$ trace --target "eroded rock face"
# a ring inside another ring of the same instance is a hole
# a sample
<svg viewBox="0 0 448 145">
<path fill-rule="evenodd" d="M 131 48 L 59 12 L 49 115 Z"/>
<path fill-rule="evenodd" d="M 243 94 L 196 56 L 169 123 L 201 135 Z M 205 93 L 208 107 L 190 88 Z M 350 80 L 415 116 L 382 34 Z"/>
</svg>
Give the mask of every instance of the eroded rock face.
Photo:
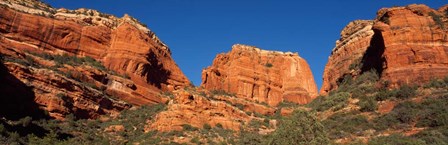
<svg viewBox="0 0 448 145">
<path fill-rule="evenodd" d="M 323 85 L 321 89 L 321 93 L 327 93 L 331 90 L 336 89 L 339 81 L 344 78 L 344 75 L 351 75 L 358 72 L 357 71 L 358 66 L 357 65 L 362 59 L 367 49 L 371 45 L 371 41 L 375 31 L 372 30 L 373 25 L 373 21 L 363 20 L 358 20 L 350 23 L 342 30 L 340 40 L 336 40 L 336 46 L 333 50 L 324 71 L 323 81 Z"/>
<path fill-rule="evenodd" d="M 332 90 L 336 89 L 338 81 L 342 81 L 345 75 L 350 75 L 354 76 L 374 68 L 380 74 L 382 81 L 388 81 L 391 87 L 397 87 L 403 84 L 422 84 L 427 82 L 433 78 L 440 78 L 448 75 L 448 30 L 446 10 L 447 6 L 442 7 L 438 11 L 430 8 L 424 5 L 410 5 L 405 7 L 386 8 L 379 10 L 377 18 L 373 21 L 356 21 L 349 24 L 341 33 L 341 37 L 332 53 L 326 66 L 323 78 L 324 82 L 320 93 L 325 94 Z"/>
<path fill-rule="evenodd" d="M 252 118 L 243 111 L 223 101 L 215 101 L 203 96 L 185 91 L 179 91 L 174 93 L 174 99 L 170 101 L 167 107 L 167 110 L 159 113 L 154 120 L 148 120 L 148 124 L 145 128 L 145 131 L 157 130 L 163 132 L 175 130 L 181 130 L 183 129 L 182 125 L 187 124 L 199 128 L 203 128 L 204 124 L 211 125 L 209 126 L 214 127 L 218 124 L 221 124 L 223 128 L 228 129 L 239 131 L 243 123 L 248 123 Z"/>
<path fill-rule="evenodd" d="M 443 11 L 437 11 L 423 5 L 410 5 L 405 7 L 386 9 L 380 10 L 379 14 L 384 13 L 383 17 L 389 17 L 389 23 L 377 22 L 374 27 L 374 31 L 378 31 L 384 42 L 384 51 L 379 59 L 373 56 L 372 59 L 384 60 L 382 64 L 383 68 L 382 73 L 382 79 L 391 81 L 392 85 L 409 84 L 421 84 L 427 82 L 432 78 L 440 78 L 448 75 L 448 24 L 445 12 L 446 7 Z M 439 17 L 440 21 L 438 23 L 435 17 Z"/>
<path fill-rule="evenodd" d="M 89 56 L 101 62 L 107 68 L 120 74 L 129 76 L 134 86 L 132 91 L 123 90 L 117 81 L 110 83 L 116 83 L 108 89 L 116 90 L 115 95 L 131 103 L 140 105 L 145 104 L 158 103 L 164 101 L 157 95 L 161 91 L 167 91 L 191 85 L 189 81 L 176 64 L 171 57 L 171 53 L 168 47 L 164 43 L 160 41 L 156 35 L 132 17 L 126 15 L 122 18 L 118 18 L 111 15 L 103 14 L 95 10 L 81 9 L 76 10 L 54 9 L 42 3 L 34 1 L 18 1 L 2 0 L 0 8 L 0 49 L 13 48 L 23 51 L 28 51 L 40 53 L 59 54 L 68 54 L 80 56 Z"/>
<path fill-rule="evenodd" d="M 24 116 L 41 117 L 46 117 L 42 115 L 48 115 L 57 119 L 64 119 L 66 115 L 72 114 L 78 118 L 96 118 L 102 115 L 117 115 L 121 110 L 129 108 L 131 105 L 121 101 L 106 97 L 99 91 L 91 87 L 86 86 L 80 82 L 50 70 L 46 69 L 25 66 L 17 63 L 5 62 L 3 69 L 2 80 L 2 85 L 0 89 L 2 103 L 0 116 L 5 117 L 19 118 Z M 46 110 L 49 114 L 41 114 Z"/>
<path fill-rule="evenodd" d="M 202 71 L 202 87 L 209 90 L 223 90 L 231 93 L 235 93 L 238 97 L 257 102 L 263 102 L 268 104 L 274 106 L 283 101 L 288 101 L 303 104 L 310 102 L 317 95 L 317 88 L 312 74 L 307 62 L 296 53 L 287 53 L 262 50 L 256 47 L 237 44 L 233 46 L 231 51 L 226 54 L 218 54 L 212 65 Z"/>
</svg>

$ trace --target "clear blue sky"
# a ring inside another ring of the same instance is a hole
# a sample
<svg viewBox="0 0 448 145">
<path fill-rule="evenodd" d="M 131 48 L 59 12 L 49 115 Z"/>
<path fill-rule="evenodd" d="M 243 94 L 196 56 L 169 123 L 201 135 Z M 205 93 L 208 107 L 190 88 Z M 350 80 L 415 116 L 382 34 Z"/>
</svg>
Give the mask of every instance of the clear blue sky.
<svg viewBox="0 0 448 145">
<path fill-rule="evenodd" d="M 324 68 L 335 42 L 339 38 L 340 32 L 349 22 L 358 19 L 374 19 L 378 10 L 383 7 L 402 6 L 415 3 L 425 4 L 433 8 L 438 8 L 445 4 L 443 0 L 372 0 L 368 1 L 354 0 L 315 0 L 311 1 L 289 0 L 200 0 L 112 0 L 108 1 L 100 0 L 43 0 L 57 9 L 63 7 L 68 9 L 89 8 L 121 17 L 126 13 L 136 18 L 147 25 L 163 41 L 170 47 L 174 59 L 182 70 L 195 85 L 199 85 L 201 81 L 201 73 L 202 69 L 212 64 L 214 57 L 219 53 L 230 51 L 232 45 L 238 43 L 256 46 L 263 49 L 285 51 L 298 52 L 300 56 L 306 59 L 311 67 L 318 87 L 321 87 Z"/>
</svg>

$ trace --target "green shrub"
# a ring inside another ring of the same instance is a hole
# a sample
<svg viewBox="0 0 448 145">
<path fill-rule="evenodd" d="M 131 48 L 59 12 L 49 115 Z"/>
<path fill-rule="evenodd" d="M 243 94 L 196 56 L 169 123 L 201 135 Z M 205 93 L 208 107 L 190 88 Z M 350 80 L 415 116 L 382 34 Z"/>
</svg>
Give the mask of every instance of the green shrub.
<svg viewBox="0 0 448 145">
<path fill-rule="evenodd" d="M 411 87 L 407 85 L 403 85 L 397 90 L 396 94 L 396 98 L 402 99 L 411 98 L 415 96 L 416 94 L 416 87 Z"/>
<path fill-rule="evenodd" d="M 190 142 L 196 144 L 201 144 L 200 139 L 197 137 L 195 137 L 191 139 Z"/>
<path fill-rule="evenodd" d="M 194 127 L 189 124 L 183 124 L 182 126 L 184 131 L 194 131 L 198 130 L 198 128 Z"/>
<path fill-rule="evenodd" d="M 236 102 L 235 107 L 236 107 L 241 110 L 244 110 L 245 106 L 243 104 L 237 103 Z"/>
<path fill-rule="evenodd" d="M 261 135 L 255 132 L 243 131 L 242 130 L 239 134 L 239 136 L 237 144 L 240 145 L 255 145 L 268 144 L 268 141 L 266 139 L 267 136 Z"/>
<path fill-rule="evenodd" d="M 448 81 L 446 81 L 442 79 L 431 79 L 431 81 L 427 84 L 423 86 L 426 88 L 441 88 L 448 87 L 448 83 L 447 83 Z"/>
<path fill-rule="evenodd" d="M 330 109 L 334 110 L 335 111 L 343 108 L 348 104 L 348 100 L 350 96 L 350 94 L 346 92 L 339 92 L 329 96 L 321 96 L 317 98 L 307 105 L 310 107 L 318 111 L 324 111 Z"/>
<path fill-rule="evenodd" d="M 355 99 L 356 98 L 364 95 L 370 93 L 377 91 L 375 85 L 378 81 L 379 80 L 379 76 L 376 71 L 377 70 L 372 69 L 372 70 L 364 72 L 360 75 L 355 78 L 354 78 L 350 75 L 345 75 L 343 79 L 342 80 L 338 82 L 339 86 L 339 88 L 335 91 L 338 92 L 348 92 L 353 93 Z"/>
<path fill-rule="evenodd" d="M 381 89 L 378 93 L 377 92 L 374 98 L 378 101 L 382 101 L 390 99 L 395 97 L 397 92 L 396 90 L 389 90 L 386 88 Z"/>
<path fill-rule="evenodd" d="M 400 124 L 400 122 L 396 117 L 396 116 L 390 114 L 386 114 L 381 116 L 380 116 L 376 118 L 373 120 L 374 124 L 373 128 L 380 131 L 383 130 L 385 130 L 389 128 L 396 128 L 397 124 Z"/>
<path fill-rule="evenodd" d="M 212 127 L 207 123 L 206 122 L 203 126 L 203 129 L 208 130 L 212 129 Z"/>
<path fill-rule="evenodd" d="M 28 127 L 31 123 L 32 119 L 32 117 L 28 116 L 25 117 L 20 119 L 18 122 L 20 124 L 24 127 Z"/>
<path fill-rule="evenodd" d="M 385 15 L 383 15 L 380 19 L 380 21 L 386 23 L 386 24 L 390 24 L 389 16 Z"/>
<path fill-rule="evenodd" d="M 218 123 L 216 125 L 217 128 L 223 128 L 222 124 Z"/>
<path fill-rule="evenodd" d="M 359 70 L 363 65 L 363 64 L 361 60 L 363 59 L 360 58 L 356 60 L 351 64 L 350 63 L 349 70 Z"/>
<path fill-rule="evenodd" d="M 384 136 L 376 137 L 370 140 L 369 139 L 368 145 L 422 145 L 426 143 L 421 140 L 415 139 L 398 134 L 393 134 L 389 136 Z"/>
<path fill-rule="evenodd" d="M 424 130 L 412 136 L 415 138 L 419 139 L 423 141 L 427 144 L 436 145 L 444 145 L 448 144 L 448 134 L 444 134 L 438 130 Z"/>
<path fill-rule="evenodd" d="M 263 123 L 261 121 L 254 119 L 252 119 L 249 123 L 249 127 L 257 129 L 261 128 Z"/>
<path fill-rule="evenodd" d="M 310 145 L 325 144 L 329 144 L 330 142 L 324 127 L 315 115 L 315 114 L 308 111 L 295 110 L 290 117 L 286 117 L 280 120 L 280 124 L 276 131 L 271 135 L 269 144 L 275 145 L 292 144 L 305 144 Z"/>
<path fill-rule="evenodd" d="M 273 64 L 270 63 L 266 63 L 265 66 L 266 67 L 270 68 L 273 67 Z"/>
<path fill-rule="evenodd" d="M 410 123 L 415 122 L 418 117 L 419 111 L 421 106 L 418 104 L 410 101 L 406 101 L 406 102 L 401 103 L 396 106 L 395 107 L 390 114 L 395 116 L 397 119 L 403 123 Z"/>
<path fill-rule="evenodd" d="M 362 115 L 356 115 L 360 112 L 349 112 L 347 113 L 338 113 L 334 114 L 322 122 L 325 126 L 326 129 L 329 134 L 329 136 L 332 140 L 336 139 L 343 138 L 350 136 L 353 134 L 359 135 L 363 135 L 361 133 L 365 130 L 370 129 L 371 125 L 366 117 Z"/>
<path fill-rule="evenodd" d="M 441 28 L 444 29 L 444 24 L 442 19 L 441 16 L 438 15 L 433 12 L 429 12 L 429 14 L 432 18 L 435 23 Z"/>
<path fill-rule="evenodd" d="M 375 110 L 379 107 L 377 107 L 377 101 L 373 98 L 375 97 L 371 97 L 365 96 L 363 97 L 361 97 L 358 103 L 358 104 L 360 107 L 360 111 L 364 112 L 377 111 Z"/>
<path fill-rule="evenodd" d="M 439 97 L 441 98 L 433 99 L 428 99 L 421 103 L 421 106 L 425 106 L 423 107 L 422 107 L 419 113 L 420 119 L 417 124 L 417 126 L 422 127 L 431 127 L 448 126 L 448 97 Z"/>
<path fill-rule="evenodd" d="M 276 106 L 279 108 L 283 108 L 290 107 L 294 108 L 299 106 L 299 104 L 292 102 L 287 101 L 283 101 L 281 102 Z"/>
</svg>

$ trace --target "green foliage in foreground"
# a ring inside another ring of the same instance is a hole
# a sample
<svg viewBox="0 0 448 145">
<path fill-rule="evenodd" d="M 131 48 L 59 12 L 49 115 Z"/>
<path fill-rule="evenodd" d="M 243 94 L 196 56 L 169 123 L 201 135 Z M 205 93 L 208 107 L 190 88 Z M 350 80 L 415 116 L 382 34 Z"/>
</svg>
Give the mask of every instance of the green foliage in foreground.
<svg viewBox="0 0 448 145">
<path fill-rule="evenodd" d="M 31 118 L 27 117 L 11 123 L 0 121 L 0 143 L 13 144 L 40 144 L 44 145 L 51 144 L 120 144 L 138 142 L 142 143 L 155 144 L 160 142 L 159 136 L 164 134 L 155 132 L 144 133 L 143 129 L 146 124 L 146 120 L 151 119 L 156 114 L 165 109 L 165 105 L 161 104 L 150 106 L 143 106 L 135 110 L 127 110 L 122 112 L 118 118 L 103 122 L 98 120 L 87 120 L 83 119 L 77 120 L 71 115 L 67 115 L 67 121 L 47 120 L 37 120 L 31 121 Z M 123 125 L 125 129 L 124 131 L 115 133 L 104 132 L 105 129 L 112 125 Z"/>
<path fill-rule="evenodd" d="M 305 144 L 310 145 L 325 144 L 329 144 L 330 142 L 324 127 L 313 113 L 305 111 L 296 110 L 290 117 L 286 117 L 281 120 L 279 128 L 273 133 L 271 139 L 270 144 L 276 145 L 293 144 Z"/>
<path fill-rule="evenodd" d="M 316 116 L 315 113 L 301 110 L 295 110 L 290 117 L 282 117 L 280 120 L 280 125 L 275 132 L 269 135 L 261 135 L 252 132 L 242 131 L 239 140 L 239 144 L 266 144 L 273 145 L 296 144 L 303 144 L 312 145 L 329 144 L 330 141 L 323 125 Z"/>
</svg>

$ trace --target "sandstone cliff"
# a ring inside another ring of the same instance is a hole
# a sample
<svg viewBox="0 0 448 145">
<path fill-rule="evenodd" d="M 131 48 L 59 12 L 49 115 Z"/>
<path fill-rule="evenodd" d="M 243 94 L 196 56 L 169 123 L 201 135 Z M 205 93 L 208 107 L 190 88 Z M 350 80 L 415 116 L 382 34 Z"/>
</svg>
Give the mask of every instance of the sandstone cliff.
<svg viewBox="0 0 448 145">
<path fill-rule="evenodd" d="M 107 70 L 82 70 L 68 66 L 58 67 L 59 71 L 66 72 L 71 71 L 82 74 L 81 76 L 90 76 L 96 81 L 92 81 L 97 87 L 102 86 L 107 95 L 114 96 L 121 100 L 137 105 L 158 103 L 167 101 L 158 95 L 162 91 L 170 91 L 192 85 L 173 60 L 169 48 L 151 31 L 135 19 L 127 15 L 121 18 L 87 9 L 70 10 L 64 9 L 55 9 L 38 1 L 28 0 L 21 1 L 3 0 L 0 3 L 0 52 L 7 57 L 18 59 L 32 58 L 40 65 L 54 67 L 51 62 L 39 63 L 39 61 L 45 61 L 31 54 L 60 55 L 65 54 L 69 56 L 88 57 L 100 62 Z M 30 77 L 23 76 L 21 71 L 11 73 L 21 81 L 28 80 L 34 84 L 39 79 L 46 80 L 57 79 L 64 81 L 59 78 L 55 78 L 49 70 L 39 71 L 42 76 L 36 75 L 34 71 L 25 71 Z M 37 103 L 48 110 L 50 101 L 43 99 L 36 93 Z M 38 84 L 50 88 L 62 87 L 47 82 Z M 19 70 L 15 64 L 7 64 L 9 71 Z M 69 97 L 80 98 L 88 97 L 90 95 L 69 95 Z M 60 91 L 50 91 L 49 96 L 55 96 Z M 101 75 L 97 76 L 93 71 L 98 71 Z M 88 90 L 76 90 L 80 93 Z M 25 68 L 33 66 L 21 66 L 20 68 Z"/>
<path fill-rule="evenodd" d="M 433 78 L 440 78 L 448 75 L 448 44 L 447 5 L 437 10 L 432 9 L 424 5 L 410 5 L 405 7 L 384 8 L 379 11 L 375 20 L 371 21 L 356 21 L 352 22 L 342 31 L 340 40 L 338 40 L 326 66 L 323 78 L 324 81 L 320 93 L 325 94 L 332 90 L 336 89 L 339 82 L 347 75 L 356 76 L 363 72 L 374 69 L 379 73 L 382 81 L 388 81 L 391 87 L 397 87 L 403 84 L 422 84 L 427 82 Z"/>
<path fill-rule="evenodd" d="M 231 51 L 226 54 L 220 54 L 216 57 L 211 66 L 202 71 L 202 82 L 201 87 L 210 90 L 221 90 L 232 93 L 235 93 L 238 97 L 257 102 L 263 102 L 268 104 L 274 106 L 283 101 L 293 102 L 303 104 L 310 102 L 317 94 L 317 88 L 312 74 L 307 62 L 296 53 L 287 53 L 262 50 L 255 47 L 237 44 L 233 46 Z"/>
</svg>

